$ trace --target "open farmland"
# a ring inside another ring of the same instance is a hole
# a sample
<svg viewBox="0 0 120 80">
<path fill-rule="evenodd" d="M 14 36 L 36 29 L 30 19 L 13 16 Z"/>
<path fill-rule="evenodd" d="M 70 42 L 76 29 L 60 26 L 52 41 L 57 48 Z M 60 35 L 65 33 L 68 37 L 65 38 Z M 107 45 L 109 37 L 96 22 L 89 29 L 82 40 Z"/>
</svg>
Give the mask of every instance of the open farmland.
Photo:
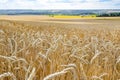
<svg viewBox="0 0 120 80">
<path fill-rule="evenodd" d="M 43 16 L 0 16 L 0 80 L 120 80 L 120 18 L 106 18 L 86 19 L 59 19 Z"/>
</svg>

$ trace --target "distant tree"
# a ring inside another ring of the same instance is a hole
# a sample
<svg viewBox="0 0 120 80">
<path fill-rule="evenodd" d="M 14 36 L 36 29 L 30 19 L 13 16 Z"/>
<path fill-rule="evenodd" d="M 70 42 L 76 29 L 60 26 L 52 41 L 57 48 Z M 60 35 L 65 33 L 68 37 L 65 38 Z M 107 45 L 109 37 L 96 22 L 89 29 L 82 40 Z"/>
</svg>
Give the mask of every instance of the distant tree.
<svg viewBox="0 0 120 80">
<path fill-rule="evenodd" d="M 99 17 L 116 17 L 120 16 L 120 13 L 106 13 L 97 15 Z"/>
</svg>

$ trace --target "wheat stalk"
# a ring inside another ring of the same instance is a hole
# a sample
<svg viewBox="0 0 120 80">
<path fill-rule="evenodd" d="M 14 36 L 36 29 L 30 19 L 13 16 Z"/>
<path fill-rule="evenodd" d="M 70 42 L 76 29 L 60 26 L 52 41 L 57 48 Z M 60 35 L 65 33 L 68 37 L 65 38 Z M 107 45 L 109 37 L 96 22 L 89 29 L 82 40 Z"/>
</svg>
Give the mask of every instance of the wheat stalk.
<svg viewBox="0 0 120 80">
<path fill-rule="evenodd" d="M 60 75 L 62 75 L 66 73 L 67 73 L 64 69 L 63 71 L 57 72 L 49 75 L 44 78 L 43 80 L 48 80 Z"/>
<path fill-rule="evenodd" d="M 87 77 L 84 70 L 82 63 L 80 63 L 80 67 L 81 73 L 83 78 L 81 79 L 87 80 Z"/>
<path fill-rule="evenodd" d="M 33 80 L 33 77 L 34 79 L 36 72 L 35 74 L 36 68 L 33 68 L 31 73 L 27 79 L 28 80 Z"/>
<path fill-rule="evenodd" d="M 12 60 L 13 62 L 13 63 L 18 61 L 22 61 L 27 64 L 29 63 L 23 58 L 18 58 L 15 56 L 11 56 L 9 57 L 0 55 L 0 59 L 1 58 L 8 60 Z"/>
<path fill-rule="evenodd" d="M 0 74 L 0 79 L 5 78 L 3 77 L 8 77 L 9 76 L 13 78 L 13 80 L 17 80 L 14 74 L 10 72 L 5 72 L 7 73 Z"/>
<path fill-rule="evenodd" d="M 43 80 L 48 80 L 60 75 L 62 75 L 66 73 L 71 70 L 73 70 L 75 69 L 71 67 L 67 67 L 69 68 L 66 68 L 59 72 L 56 72 L 45 77 Z"/>
<path fill-rule="evenodd" d="M 120 55 L 117 59 L 116 63 L 117 65 L 120 61 Z"/>
<path fill-rule="evenodd" d="M 92 58 L 90 62 L 92 64 L 94 59 L 100 55 L 102 53 L 97 50 L 93 57 Z"/>
<path fill-rule="evenodd" d="M 96 79 L 103 80 L 102 77 L 108 75 L 107 73 L 104 73 L 99 76 L 92 76 L 92 79 Z"/>
<path fill-rule="evenodd" d="M 66 70 L 71 70 L 73 73 L 74 80 L 78 80 L 77 68 L 76 64 L 70 64 L 66 65 L 60 65 L 64 67 L 69 67 L 63 70 L 66 71 L 64 70 L 68 71 Z"/>
<path fill-rule="evenodd" d="M 10 52 L 13 53 L 13 46 L 12 41 L 9 37 L 8 40 L 8 41 L 10 45 Z"/>
<path fill-rule="evenodd" d="M 2 30 L 0 30 L 0 33 L 4 34 L 5 32 Z"/>
</svg>

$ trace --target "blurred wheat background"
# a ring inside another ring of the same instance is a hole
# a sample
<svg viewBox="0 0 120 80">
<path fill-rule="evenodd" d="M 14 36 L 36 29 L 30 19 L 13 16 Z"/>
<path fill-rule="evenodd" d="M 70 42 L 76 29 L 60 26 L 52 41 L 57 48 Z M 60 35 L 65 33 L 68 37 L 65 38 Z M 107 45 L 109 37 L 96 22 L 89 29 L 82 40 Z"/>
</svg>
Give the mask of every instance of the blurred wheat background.
<svg viewBox="0 0 120 80">
<path fill-rule="evenodd" d="M 64 24 L 57 25 L 55 24 L 47 26 L 43 25 L 33 25 L 26 23 L 26 24 L 18 22 L 12 21 L 0 21 L 0 80 L 120 80 L 120 27 L 115 26 L 113 27 L 106 26 L 102 27 L 95 27 L 97 26 L 91 27 L 69 27 L 62 25 Z M 61 25 L 63 27 L 58 27 Z M 50 23 L 45 23 L 48 24 Z"/>
</svg>

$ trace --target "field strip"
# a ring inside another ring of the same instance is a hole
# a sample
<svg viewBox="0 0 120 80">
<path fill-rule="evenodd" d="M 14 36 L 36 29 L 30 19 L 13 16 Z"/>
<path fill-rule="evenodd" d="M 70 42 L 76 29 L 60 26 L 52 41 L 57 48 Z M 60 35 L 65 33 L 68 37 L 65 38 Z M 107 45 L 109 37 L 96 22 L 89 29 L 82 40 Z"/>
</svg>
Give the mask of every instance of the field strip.
<svg viewBox="0 0 120 80">
<path fill-rule="evenodd" d="M 63 21 L 40 21 L 38 22 L 43 22 L 56 23 L 60 23 L 73 24 L 100 24 L 102 23 L 97 23 L 85 22 L 75 22 Z"/>
</svg>

